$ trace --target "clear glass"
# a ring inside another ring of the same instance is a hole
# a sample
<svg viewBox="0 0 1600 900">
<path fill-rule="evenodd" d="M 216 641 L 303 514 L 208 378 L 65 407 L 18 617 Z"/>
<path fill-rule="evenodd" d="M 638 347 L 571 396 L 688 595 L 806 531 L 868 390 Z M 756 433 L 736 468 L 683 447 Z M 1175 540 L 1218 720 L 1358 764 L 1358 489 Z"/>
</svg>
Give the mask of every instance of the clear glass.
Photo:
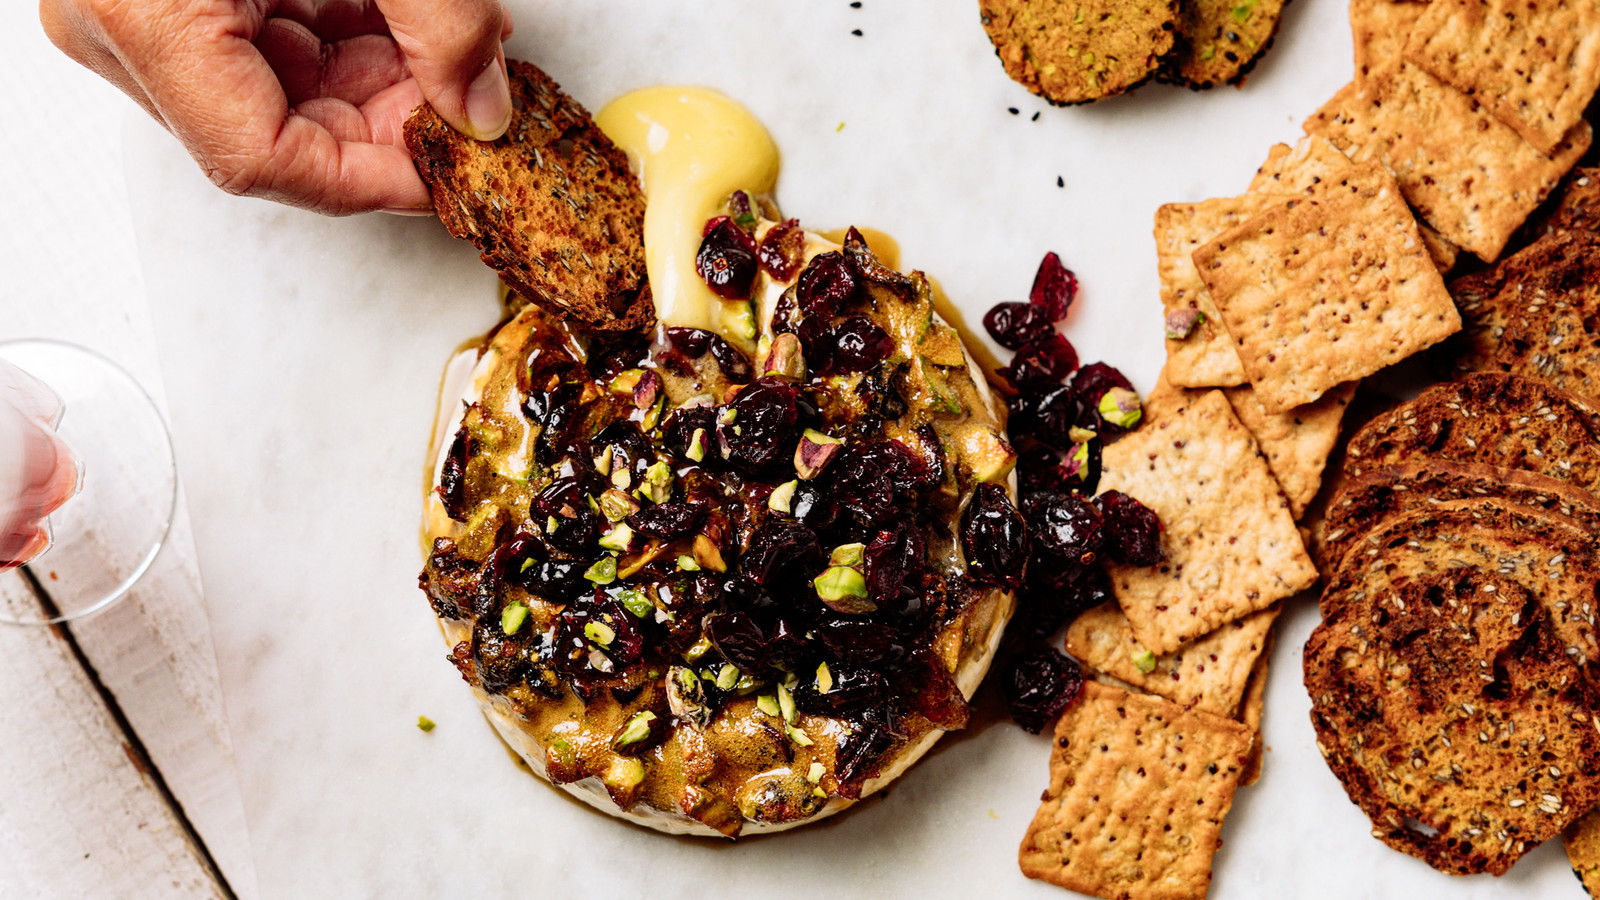
<svg viewBox="0 0 1600 900">
<path fill-rule="evenodd" d="M 167 538 L 176 509 L 178 483 L 169 431 L 151 397 L 126 370 L 99 353 L 71 343 L 45 339 L 0 341 L 0 579 L 18 579 L 43 598 L 38 606 L 16 602 L 0 605 L 0 623 L 45 625 L 77 619 L 102 610 L 121 599 L 152 566 Z"/>
</svg>

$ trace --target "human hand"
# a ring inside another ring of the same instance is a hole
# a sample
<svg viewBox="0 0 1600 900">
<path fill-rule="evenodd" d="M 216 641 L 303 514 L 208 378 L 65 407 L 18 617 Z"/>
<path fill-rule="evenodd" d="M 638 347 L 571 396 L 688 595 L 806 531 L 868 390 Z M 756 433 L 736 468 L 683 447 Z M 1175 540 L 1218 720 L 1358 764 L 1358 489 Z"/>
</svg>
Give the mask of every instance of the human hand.
<svg viewBox="0 0 1600 900">
<path fill-rule="evenodd" d="M 64 411 L 54 392 L 20 368 L 0 359 L 0 570 L 24 563 L 48 547 L 51 539 L 46 518 L 75 494 L 80 480 L 75 456 L 54 431 Z"/>
<path fill-rule="evenodd" d="M 511 33 L 511 20 L 498 0 L 41 0 L 41 22 L 56 46 L 127 93 L 178 138 L 213 182 L 231 193 L 266 198 L 336 216 L 372 210 L 427 212 L 432 204 L 403 144 L 402 125 L 410 111 L 425 101 L 461 132 L 487 141 L 503 134 L 511 113 L 502 40 Z"/>
</svg>

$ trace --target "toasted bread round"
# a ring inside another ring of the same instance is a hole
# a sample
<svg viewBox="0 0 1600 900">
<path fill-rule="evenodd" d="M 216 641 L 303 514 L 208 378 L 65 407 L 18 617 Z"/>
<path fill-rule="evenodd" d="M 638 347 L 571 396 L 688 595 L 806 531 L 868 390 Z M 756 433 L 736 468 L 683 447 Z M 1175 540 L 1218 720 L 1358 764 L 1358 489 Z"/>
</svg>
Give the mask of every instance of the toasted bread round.
<svg viewBox="0 0 1600 900">
<path fill-rule="evenodd" d="M 982 22 L 1008 75 L 1029 90 L 1057 104 L 1081 104 L 1128 91 L 1151 78 L 1174 45 L 1179 6 L 1176 0 L 1090 0 L 1081 3 L 1062 0 L 979 0 Z"/>
<path fill-rule="evenodd" d="M 1162 62 L 1156 78 L 1200 90 L 1241 82 L 1273 43 L 1286 0 L 1185 0 L 1181 7 L 1175 49 Z"/>
<path fill-rule="evenodd" d="M 1353 801 L 1370 817 L 1377 838 L 1450 874 L 1503 873 L 1528 850 L 1556 834 L 1600 800 L 1600 690 L 1594 661 L 1599 650 L 1592 621 L 1600 565 L 1593 533 L 1564 517 L 1491 499 L 1449 502 L 1390 518 L 1350 549 L 1321 597 L 1324 620 L 1305 645 L 1304 666 L 1319 749 Z"/>
</svg>

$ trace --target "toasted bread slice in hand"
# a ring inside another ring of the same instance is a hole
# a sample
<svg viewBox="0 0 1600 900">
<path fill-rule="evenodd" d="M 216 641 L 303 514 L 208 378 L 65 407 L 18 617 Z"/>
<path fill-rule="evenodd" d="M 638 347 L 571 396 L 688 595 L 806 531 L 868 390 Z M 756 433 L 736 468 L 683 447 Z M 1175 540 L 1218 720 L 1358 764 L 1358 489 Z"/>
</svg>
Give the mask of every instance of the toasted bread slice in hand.
<svg viewBox="0 0 1600 900">
<path fill-rule="evenodd" d="M 556 314 L 574 316 L 581 330 L 601 333 L 644 332 L 656 321 L 647 279 L 643 240 L 644 196 L 626 158 L 598 128 L 588 112 L 536 66 L 522 61 L 508 62 L 514 111 L 506 134 L 493 142 L 478 141 L 456 132 L 429 105 L 418 107 L 405 122 L 404 139 L 431 194 L 437 214 L 453 236 L 473 242 L 489 265 L 518 293 Z"/>
</svg>

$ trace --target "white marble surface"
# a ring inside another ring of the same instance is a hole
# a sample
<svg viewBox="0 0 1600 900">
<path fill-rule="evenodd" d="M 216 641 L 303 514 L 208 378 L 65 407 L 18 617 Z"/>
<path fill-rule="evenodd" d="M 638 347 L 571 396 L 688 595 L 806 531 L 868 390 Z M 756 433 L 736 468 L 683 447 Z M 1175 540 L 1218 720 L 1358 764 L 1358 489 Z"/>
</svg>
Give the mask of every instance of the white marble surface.
<svg viewBox="0 0 1600 900">
<path fill-rule="evenodd" d="M 731 845 L 668 838 L 602 817 L 533 780 L 512 764 L 453 672 L 417 584 L 419 494 L 436 377 L 451 348 L 495 319 L 491 276 L 433 221 L 370 217 L 335 221 L 216 193 L 155 126 L 137 121 L 125 136 L 140 255 L 145 267 L 263 894 L 270 897 L 443 897 L 565 892 L 645 897 L 1061 895 L 1017 872 L 1015 849 L 1045 782 L 1046 743 L 984 713 L 971 731 L 948 741 L 880 798 L 817 828 Z M 1196 94 L 1158 86 L 1091 108 L 1051 109 L 1004 78 L 969 0 L 882 0 L 757 4 L 734 0 L 554 2 L 516 2 L 512 54 L 536 61 L 591 107 L 629 88 L 672 81 L 715 85 L 744 102 L 771 128 L 786 157 L 778 194 L 787 212 L 816 227 L 867 224 L 899 236 L 906 264 L 930 270 L 974 319 L 992 302 L 1024 296 L 1040 254 L 1057 249 L 1085 285 L 1067 332 L 1087 359 L 1110 359 L 1148 388 L 1162 361 L 1151 217 L 1158 204 L 1240 192 L 1273 141 L 1294 139 L 1300 121 L 1348 78 L 1350 46 L 1340 0 L 1292 3 L 1277 46 L 1242 89 Z M 1213 897 L 1581 896 L 1556 846 L 1540 849 L 1504 879 L 1451 879 L 1378 844 L 1316 755 L 1298 674 L 1299 649 L 1315 618 L 1305 601 L 1286 615 L 1268 698 L 1265 777 L 1239 796 L 1219 859 Z M 414 728 L 419 713 L 440 723 L 431 735 Z"/>
</svg>

